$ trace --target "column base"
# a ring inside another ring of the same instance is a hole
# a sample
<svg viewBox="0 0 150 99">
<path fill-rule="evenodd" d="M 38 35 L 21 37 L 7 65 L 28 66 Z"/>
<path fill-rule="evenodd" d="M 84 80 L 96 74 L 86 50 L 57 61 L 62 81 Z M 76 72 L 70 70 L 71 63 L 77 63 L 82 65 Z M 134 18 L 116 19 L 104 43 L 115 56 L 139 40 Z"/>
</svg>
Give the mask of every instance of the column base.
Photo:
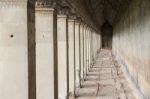
<svg viewBox="0 0 150 99">
<path fill-rule="evenodd" d="M 59 97 L 58 99 L 70 99 L 69 96 L 61 96 L 63 97 Z"/>
<path fill-rule="evenodd" d="M 81 79 L 81 82 L 85 81 L 84 80 L 83 76 Z"/>
<path fill-rule="evenodd" d="M 80 83 L 76 83 L 76 88 L 80 88 Z"/>
<path fill-rule="evenodd" d="M 69 95 L 67 99 L 75 99 L 75 92 L 69 92 Z"/>
<path fill-rule="evenodd" d="M 87 74 L 84 74 L 83 82 L 84 81 L 86 81 Z"/>
</svg>

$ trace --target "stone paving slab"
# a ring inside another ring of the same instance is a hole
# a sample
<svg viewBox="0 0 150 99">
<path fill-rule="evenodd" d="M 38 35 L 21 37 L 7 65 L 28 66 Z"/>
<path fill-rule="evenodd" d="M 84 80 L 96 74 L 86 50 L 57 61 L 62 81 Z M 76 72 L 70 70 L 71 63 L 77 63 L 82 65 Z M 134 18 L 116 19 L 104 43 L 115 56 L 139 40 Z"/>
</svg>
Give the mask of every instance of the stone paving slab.
<svg viewBox="0 0 150 99">
<path fill-rule="evenodd" d="M 81 83 L 82 84 L 82 88 L 78 89 L 78 91 L 76 91 L 76 94 L 77 98 L 75 99 L 136 99 L 134 96 L 132 88 L 130 88 L 129 84 L 120 67 L 116 65 L 116 61 L 113 58 L 110 50 L 103 50 L 99 53 L 98 58 L 93 66 L 88 73 L 85 79 L 86 80 Z"/>
</svg>

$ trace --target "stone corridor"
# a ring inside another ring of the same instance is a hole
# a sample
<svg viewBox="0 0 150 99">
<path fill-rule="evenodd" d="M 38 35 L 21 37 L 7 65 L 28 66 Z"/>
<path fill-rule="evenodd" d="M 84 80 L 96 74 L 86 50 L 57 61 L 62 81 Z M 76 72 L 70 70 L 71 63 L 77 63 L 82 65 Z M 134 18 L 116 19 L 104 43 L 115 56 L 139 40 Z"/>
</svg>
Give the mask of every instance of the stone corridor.
<svg viewBox="0 0 150 99">
<path fill-rule="evenodd" d="M 150 99 L 150 0 L 0 0 L 0 99 L 73 99 L 139 99 Z"/>
<path fill-rule="evenodd" d="M 111 50 L 100 50 L 102 51 L 98 54 L 97 59 L 94 64 L 90 69 L 88 73 L 87 74 L 86 78 L 83 80 L 81 85 L 82 87 L 76 91 L 77 99 L 140 99 L 136 97 L 135 98 L 135 93 L 136 94 L 130 83 L 127 79 L 127 78 L 124 73 L 121 67 L 116 61 L 113 56 L 111 52 Z"/>
</svg>

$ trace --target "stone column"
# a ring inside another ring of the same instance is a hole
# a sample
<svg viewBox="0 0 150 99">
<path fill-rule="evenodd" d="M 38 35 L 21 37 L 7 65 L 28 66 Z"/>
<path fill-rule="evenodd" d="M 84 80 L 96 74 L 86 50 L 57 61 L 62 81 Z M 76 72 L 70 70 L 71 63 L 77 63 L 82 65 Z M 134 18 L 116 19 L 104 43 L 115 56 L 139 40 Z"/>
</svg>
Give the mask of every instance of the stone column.
<svg viewBox="0 0 150 99">
<path fill-rule="evenodd" d="M 98 32 L 98 52 L 100 48 L 100 34 Z"/>
<path fill-rule="evenodd" d="M 95 42 L 96 45 L 94 46 L 96 47 L 95 49 L 96 51 L 95 50 L 96 54 L 97 55 L 98 43 L 97 45 L 98 40 L 98 36 L 96 32 L 95 37 L 96 41 Z"/>
<path fill-rule="evenodd" d="M 91 63 L 91 53 L 90 55 L 91 47 L 90 49 L 91 43 L 91 29 L 90 27 L 89 34 L 89 48 L 88 46 L 89 52 L 88 51 L 89 55 L 89 69 L 90 71 Z"/>
<path fill-rule="evenodd" d="M 95 48 L 96 50 L 95 45 L 95 32 L 93 32 L 93 61 L 95 61 Z"/>
<path fill-rule="evenodd" d="M 87 33 L 87 40 L 86 38 L 87 42 L 87 48 L 86 46 L 87 52 L 87 61 L 86 59 L 87 67 L 87 72 L 89 72 L 89 34 L 90 30 L 89 32 L 90 28 L 88 26 Z"/>
<path fill-rule="evenodd" d="M 95 47 L 94 55 L 95 53 L 95 59 L 96 61 L 96 57 L 97 45 L 97 40 L 96 31 L 94 35 L 95 40 L 94 47 L 95 45 L 94 49 Z"/>
<path fill-rule="evenodd" d="M 99 43 L 98 41 L 99 45 L 99 51 L 101 47 L 101 42 L 100 44 L 101 40 L 101 35 L 99 33 Z"/>
<path fill-rule="evenodd" d="M 92 31 L 92 53 L 91 51 L 92 57 L 92 62 L 94 65 L 94 39 L 95 41 L 94 36 L 94 31 Z"/>
<path fill-rule="evenodd" d="M 74 53 L 75 49 L 74 48 L 75 44 L 74 40 L 75 34 L 75 20 L 73 18 L 69 18 L 68 21 L 68 36 L 69 50 L 68 49 L 69 53 L 69 56 L 68 54 L 69 60 L 69 96 L 70 96 L 74 97 L 75 93 L 74 95 L 75 89 L 75 71 L 74 73 L 75 69 L 75 58 L 73 57 L 75 57 Z"/>
<path fill-rule="evenodd" d="M 90 28 L 89 39 L 89 66 L 91 69 L 91 62 L 92 64 L 91 59 L 91 34 L 92 30 Z"/>
<path fill-rule="evenodd" d="M 86 71 L 85 68 L 85 31 L 86 25 L 84 23 L 83 30 L 83 34 L 82 32 L 83 38 L 83 80 L 85 80 Z"/>
<path fill-rule="evenodd" d="M 98 34 L 96 32 L 96 55 L 97 57 L 98 45 Z"/>
<path fill-rule="evenodd" d="M 97 46 L 99 50 L 99 34 L 97 34 Z"/>
<path fill-rule="evenodd" d="M 98 47 L 97 40 L 97 33 L 95 33 L 95 40 L 96 38 L 95 45 L 95 55 L 97 58 L 97 51 Z"/>
<path fill-rule="evenodd" d="M 99 49 L 99 34 L 97 32 L 97 52 Z"/>
<path fill-rule="evenodd" d="M 83 52 L 84 47 L 83 44 L 84 46 L 83 41 L 83 37 L 84 33 L 83 35 L 84 31 L 84 26 L 83 22 L 80 26 L 80 63 L 81 61 L 80 66 L 81 66 L 80 71 L 80 79 L 83 79 L 83 74 L 84 68 L 83 64 L 84 66 L 83 61 L 84 63 L 83 58 L 83 54 L 84 50 Z"/>
<path fill-rule="evenodd" d="M 57 82 L 56 81 L 54 85 L 54 79 L 58 80 L 57 79 L 57 72 L 54 72 L 55 68 L 57 69 L 57 64 L 53 63 L 56 61 L 55 58 L 57 56 L 57 52 L 55 49 L 56 45 L 57 46 L 55 42 L 56 42 L 57 39 L 56 34 L 56 19 L 57 17 L 55 11 L 51 6 L 49 2 L 49 5 L 41 5 L 39 4 L 43 2 L 37 2 L 36 7 L 36 83 L 37 95 L 36 93 L 37 98 L 35 99 L 57 99 L 57 97 L 56 95 L 54 96 L 54 89 L 58 88 L 54 86 L 57 86 Z M 51 4 L 53 4 L 52 1 Z"/>
<path fill-rule="evenodd" d="M 79 25 L 80 25 L 78 21 L 75 21 L 75 68 L 76 72 L 75 70 L 76 77 L 75 75 L 76 79 L 75 77 L 76 87 L 79 87 L 80 83 L 79 80 L 80 82 L 79 73 L 79 69 L 80 65 L 79 60 L 80 59 L 79 54 L 79 42 L 80 44 L 79 40 L 79 36 L 80 30 L 79 32 L 80 28 Z"/>
<path fill-rule="evenodd" d="M 92 53 L 91 51 L 92 57 L 92 61 L 94 65 L 94 30 L 92 33 Z"/>
<path fill-rule="evenodd" d="M 93 30 L 91 30 L 91 44 L 90 49 L 91 49 L 90 54 L 91 58 L 90 56 L 91 63 L 91 66 L 93 66 Z"/>
<path fill-rule="evenodd" d="M 58 89 L 59 97 L 57 98 L 62 99 L 66 99 L 67 95 L 67 83 L 68 85 L 67 80 L 67 27 L 68 29 L 67 24 L 67 16 L 60 11 L 58 15 L 57 16 L 57 27 L 58 43 Z"/>
<path fill-rule="evenodd" d="M 35 99 L 35 41 L 34 37 L 35 33 L 34 29 L 35 27 L 34 6 L 34 2 L 31 0 L 30 1 L 26 0 L 0 0 L 0 99 Z M 31 57 L 28 56 L 32 55 L 31 56 Z M 26 6 L 29 5 L 31 6 Z"/>
<path fill-rule="evenodd" d="M 87 72 L 87 25 L 85 25 L 84 30 L 84 74 L 86 78 Z"/>
<path fill-rule="evenodd" d="M 102 35 L 100 33 L 100 47 L 102 50 Z"/>
</svg>

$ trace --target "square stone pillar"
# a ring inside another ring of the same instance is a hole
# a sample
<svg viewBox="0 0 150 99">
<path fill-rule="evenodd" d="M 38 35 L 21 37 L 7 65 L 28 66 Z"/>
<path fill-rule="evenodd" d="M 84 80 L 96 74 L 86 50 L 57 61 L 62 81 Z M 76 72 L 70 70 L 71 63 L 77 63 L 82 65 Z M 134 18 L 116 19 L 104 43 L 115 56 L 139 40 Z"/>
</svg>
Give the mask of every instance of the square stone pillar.
<svg viewBox="0 0 150 99">
<path fill-rule="evenodd" d="M 91 55 L 91 44 L 92 46 L 91 41 L 91 36 L 92 30 L 90 28 L 89 39 L 89 63 L 90 69 L 92 64 Z"/>
<path fill-rule="evenodd" d="M 95 33 L 94 31 L 92 35 L 93 41 L 92 48 L 93 46 L 92 50 L 93 49 L 92 53 L 93 57 L 93 63 L 95 60 L 95 48 L 96 50 L 95 46 L 95 42 L 96 44 L 95 39 Z"/>
<path fill-rule="evenodd" d="M 98 43 L 98 36 L 96 32 L 95 37 L 96 41 L 95 44 L 96 49 L 95 47 L 96 52 L 95 50 L 96 53 L 95 53 L 97 57 L 97 52 L 98 46 L 97 41 Z"/>
<path fill-rule="evenodd" d="M 67 24 L 67 17 L 68 16 L 59 14 L 58 16 L 57 14 L 57 28 L 58 44 L 58 89 L 59 97 L 57 98 L 62 99 L 66 99 L 67 95 L 67 75 L 68 77 L 67 72 L 67 27 L 68 29 Z"/>
<path fill-rule="evenodd" d="M 100 47 L 99 41 L 100 43 L 100 36 L 97 32 L 98 36 L 97 34 L 98 38 L 98 52 Z"/>
<path fill-rule="evenodd" d="M 93 37 L 94 41 L 93 44 L 94 42 L 93 47 L 94 45 L 93 49 L 94 47 L 94 53 L 93 51 L 94 57 L 94 61 L 96 58 L 96 46 L 97 48 L 96 41 L 96 33 L 94 31 Z"/>
<path fill-rule="evenodd" d="M 100 51 L 101 46 L 101 42 L 100 44 L 101 40 L 101 35 L 99 33 L 98 37 L 99 35 L 98 45 Z"/>
<path fill-rule="evenodd" d="M 98 45 L 98 37 L 99 39 L 97 32 L 96 35 L 96 55 L 97 57 Z"/>
<path fill-rule="evenodd" d="M 99 51 L 99 39 L 100 37 L 98 33 L 97 36 L 97 40 L 98 38 L 97 43 L 98 49 Z"/>
<path fill-rule="evenodd" d="M 80 65 L 79 60 L 80 62 L 79 51 L 79 42 L 80 44 L 79 39 L 80 28 L 79 25 L 80 25 L 78 21 L 76 21 L 75 24 L 75 71 L 76 69 L 75 74 L 76 74 L 75 77 L 76 87 L 79 87 L 80 83 L 80 77 L 79 73 Z"/>
<path fill-rule="evenodd" d="M 102 35 L 100 33 L 100 47 L 102 50 Z"/>
<path fill-rule="evenodd" d="M 90 30 L 88 26 L 87 31 L 87 36 L 86 40 L 87 44 L 86 42 L 87 47 L 86 45 L 87 52 L 86 50 L 87 56 L 86 55 L 87 58 L 86 62 L 87 66 L 87 72 L 89 72 L 89 30 Z"/>
<path fill-rule="evenodd" d="M 84 31 L 84 79 L 86 77 L 87 73 L 87 26 L 85 24 Z"/>
<path fill-rule="evenodd" d="M 68 41 L 69 47 L 68 51 L 69 55 L 68 54 L 69 60 L 69 96 L 74 97 L 75 93 L 75 51 L 74 53 L 75 49 L 74 50 L 75 42 L 75 23 L 74 19 L 68 19 Z"/>
<path fill-rule="evenodd" d="M 85 59 L 83 57 L 84 53 L 83 55 L 84 50 L 83 52 L 84 46 L 83 47 L 84 43 L 83 45 L 84 41 L 83 43 L 84 31 L 84 26 L 83 22 L 80 26 L 80 67 L 81 65 L 80 70 L 80 79 L 83 79 L 83 74 L 84 68 L 83 64 L 84 66 L 83 61 L 84 63 L 83 59 Z"/>
<path fill-rule="evenodd" d="M 92 31 L 92 49 L 91 53 L 92 57 L 92 62 L 94 65 L 94 31 Z"/>
<path fill-rule="evenodd" d="M 94 62 L 93 57 L 93 30 L 91 30 L 91 43 L 90 50 L 91 48 L 90 52 L 90 56 L 92 57 L 90 57 L 91 65 L 92 67 Z"/>
<path fill-rule="evenodd" d="M 54 89 L 56 89 L 58 85 L 57 86 L 57 82 L 54 83 L 55 79 L 57 80 L 57 72 L 53 72 L 57 69 L 57 64 L 55 64 L 56 60 L 55 58 L 57 55 L 57 50 L 55 50 L 56 45 L 57 46 L 55 42 L 56 42 L 57 39 L 56 32 L 57 34 L 56 30 L 57 16 L 54 9 L 52 8 L 42 6 L 44 7 L 41 7 L 37 6 L 36 9 L 36 80 L 37 98 L 35 99 L 57 99 L 57 93 L 58 92 L 54 93 Z M 55 93 L 55 97 L 54 95 Z"/>
<path fill-rule="evenodd" d="M 97 42 L 97 52 L 99 48 L 99 36 L 96 32 Z"/>
<path fill-rule="evenodd" d="M 97 34 L 95 32 L 95 59 L 97 55 Z"/>
<path fill-rule="evenodd" d="M 91 36 L 91 27 L 89 30 L 89 39 L 88 40 L 89 44 L 87 45 L 89 45 L 88 50 L 89 48 L 88 54 L 89 54 L 88 56 L 89 60 L 88 58 L 89 67 L 89 71 L 91 66 L 90 58 L 90 54 L 91 48 L 90 50 L 91 43 L 90 45 L 91 41 L 90 36 L 91 38 L 90 34 Z"/>
<path fill-rule="evenodd" d="M 83 34 L 82 32 L 83 38 L 83 80 L 85 80 L 85 73 L 86 75 L 85 66 L 86 66 L 85 63 L 85 31 L 86 25 L 84 23 L 83 30 Z"/>
<path fill-rule="evenodd" d="M 34 2 L 31 0 L 30 1 L 26 0 L 0 0 L 0 99 L 36 99 L 35 90 L 35 39 L 35 30 L 34 32 L 35 27 L 34 6 Z"/>
</svg>

